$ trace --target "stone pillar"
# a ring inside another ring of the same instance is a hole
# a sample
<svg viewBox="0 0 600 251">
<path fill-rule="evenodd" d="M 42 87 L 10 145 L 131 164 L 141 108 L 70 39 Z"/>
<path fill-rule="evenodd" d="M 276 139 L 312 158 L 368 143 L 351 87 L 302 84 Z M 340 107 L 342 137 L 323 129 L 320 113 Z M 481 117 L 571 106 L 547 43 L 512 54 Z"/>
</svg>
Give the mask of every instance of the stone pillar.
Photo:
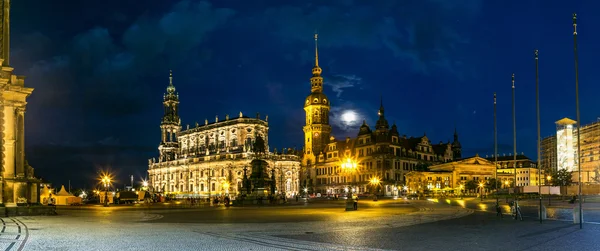
<svg viewBox="0 0 600 251">
<path fill-rule="evenodd" d="M 5 101 L 4 110 L 3 108 L 4 122 L 3 124 L 4 130 L 4 178 L 15 178 L 15 130 L 16 126 L 14 106 L 13 106 Z"/>
<path fill-rule="evenodd" d="M 25 138 L 24 140 L 25 134 L 24 119 L 25 107 L 18 107 L 15 109 L 16 121 L 16 127 L 15 131 L 16 135 L 16 147 L 15 151 L 16 167 L 16 177 L 26 177 L 26 172 L 24 163 L 25 143 Z"/>
</svg>

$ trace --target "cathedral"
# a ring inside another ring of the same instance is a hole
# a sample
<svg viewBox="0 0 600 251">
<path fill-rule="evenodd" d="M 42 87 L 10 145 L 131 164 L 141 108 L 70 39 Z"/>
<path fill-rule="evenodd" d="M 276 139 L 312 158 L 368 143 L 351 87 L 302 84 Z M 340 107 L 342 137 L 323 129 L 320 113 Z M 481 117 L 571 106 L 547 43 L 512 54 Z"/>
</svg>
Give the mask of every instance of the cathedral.
<svg viewBox="0 0 600 251">
<path fill-rule="evenodd" d="M 206 197 L 230 195 L 236 196 L 242 190 L 244 173 L 252 173 L 250 162 L 255 158 L 252 147 L 259 136 L 265 143 L 266 153 L 261 158 L 268 162 L 268 172 L 276 177 L 269 177 L 275 180 L 276 186 L 276 193 L 290 197 L 298 194 L 300 185 L 300 154 L 293 149 L 268 152 L 268 115 L 263 120 L 258 113 L 255 117 L 245 116 L 241 111 L 237 117 L 226 115 L 223 119 L 216 116 L 213 121 L 205 120 L 203 124 L 196 123 L 192 128 L 188 124 L 183 131 L 179 114 L 179 95 L 176 91 L 173 81 L 172 73 L 170 73 L 169 84 L 163 97 L 164 114 L 160 123 L 161 139 L 158 149 L 159 157 L 148 160 L 149 185 L 154 192 L 171 195 L 175 197 Z"/>
<path fill-rule="evenodd" d="M 0 76 L 0 125 L 0 129 L 2 144 L 2 155 L 0 159 L 2 167 L 0 187 L 2 191 L 0 195 L 0 202 L 6 206 L 16 206 L 17 204 L 34 203 L 39 202 L 39 188 L 41 180 L 35 178 L 33 168 L 29 166 L 25 158 L 24 122 L 25 120 L 26 99 L 32 94 L 33 88 L 25 87 L 24 82 L 24 76 L 18 76 L 13 73 L 13 68 L 9 65 L 10 39 L 10 0 L 0 0 L 0 13 L 1 17 L 0 30 L 0 63 L 1 67 Z"/>
<path fill-rule="evenodd" d="M 332 134 L 332 129 L 329 123 L 329 115 L 331 104 L 323 90 L 323 83 L 322 70 L 319 66 L 317 35 L 315 35 L 315 62 L 310 80 L 311 92 L 304 101 L 304 109 L 306 116 L 304 130 L 304 151 L 302 163 L 306 168 L 303 184 L 310 194 L 332 195 L 347 193 L 350 186 L 357 193 L 375 193 L 385 195 L 398 195 L 400 185 L 406 184 L 405 174 L 413 170 L 419 170 L 427 166 L 456 160 L 461 158 L 461 146 L 455 129 L 453 142 L 433 144 L 426 135 L 419 137 L 408 137 L 399 133 L 397 125 L 390 126 L 385 116 L 383 101 L 381 102 L 374 130 L 364 121 L 360 127 L 355 138 L 336 139 Z"/>
</svg>

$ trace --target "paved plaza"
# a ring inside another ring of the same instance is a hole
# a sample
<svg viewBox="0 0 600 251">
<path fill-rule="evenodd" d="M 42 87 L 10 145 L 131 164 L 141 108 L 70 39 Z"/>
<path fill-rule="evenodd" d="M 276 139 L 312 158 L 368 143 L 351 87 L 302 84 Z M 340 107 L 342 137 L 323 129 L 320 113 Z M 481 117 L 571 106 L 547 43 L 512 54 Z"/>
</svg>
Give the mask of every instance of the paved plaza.
<svg viewBox="0 0 600 251">
<path fill-rule="evenodd" d="M 430 201 L 381 200 L 377 202 L 364 200 L 357 211 L 344 211 L 343 202 L 319 202 L 301 203 L 291 206 L 239 207 L 169 208 L 133 206 L 59 208 L 57 216 L 35 216 L 2 218 L 3 229 L 0 233 L 0 248 L 4 250 L 423 250 L 428 249 L 449 250 L 504 250 L 508 248 L 520 250 L 566 250 L 574 248 L 581 250 L 594 250 L 600 243 L 595 237 L 600 233 L 600 224 L 585 224 L 584 230 L 579 230 L 577 225 L 560 221 L 545 221 L 543 225 L 528 216 L 523 222 L 507 218 L 501 219 L 489 212 Z"/>
</svg>

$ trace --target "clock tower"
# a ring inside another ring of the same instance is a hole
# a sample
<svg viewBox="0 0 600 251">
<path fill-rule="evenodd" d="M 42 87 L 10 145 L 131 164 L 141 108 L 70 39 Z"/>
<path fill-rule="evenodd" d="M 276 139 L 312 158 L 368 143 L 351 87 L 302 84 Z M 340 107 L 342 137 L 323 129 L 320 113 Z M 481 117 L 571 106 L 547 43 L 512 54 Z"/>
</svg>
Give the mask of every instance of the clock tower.
<svg viewBox="0 0 600 251">
<path fill-rule="evenodd" d="M 331 131 L 331 127 L 329 124 L 329 118 L 330 102 L 326 95 L 323 92 L 323 79 L 321 75 L 322 71 L 318 63 L 318 48 L 317 44 L 318 38 L 318 34 L 315 34 L 315 65 L 312 70 L 312 76 L 310 80 L 311 86 L 311 93 L 305 100 L 304 108 L 306 116 L 305 126 L 303 128 L 305 136 L 304 145 L 305 143 L 304 152 L 303 164 L 309 166 L 315 163 L 321 153 L 325 151 L 326 145 L 328 144 Z"/>
</svg>

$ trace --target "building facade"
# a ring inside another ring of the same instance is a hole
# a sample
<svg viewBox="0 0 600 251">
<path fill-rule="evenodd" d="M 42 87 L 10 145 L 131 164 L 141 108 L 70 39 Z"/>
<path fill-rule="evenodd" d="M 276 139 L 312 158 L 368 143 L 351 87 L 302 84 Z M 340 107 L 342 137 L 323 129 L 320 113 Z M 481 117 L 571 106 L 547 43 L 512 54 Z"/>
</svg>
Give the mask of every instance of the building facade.
<svg viewBox="0 0 600 251">
<path fill-rule="evenodd" d="M 429 167 L 429 171 L 412 171 L 406 174 L 407 182 L 406 188 L 408 193 L 422 193 L 426 191 L 430 191 L 434 193 L 452 193 L 457 194 L 465 192 L 467 182 L 474 181 L 478 184 L 484 184 L 490 179 L 494 178 L 495 167 L 493 162 L 477 156 L 435 165 Z M 481 191 L 477 187 L 476 192 L 487 192 L 485 189 Z"/>
<path fill-rule="evenodd" d="M 0 202 L 8 206 L 14 206 L 18 203 L 34 203 L 39 202 L 40 180 L 34 177 L 34 169 L 27 162 L 25 156 L 25 134 L 24 130 L 25 114 L 27 99 L 33 91 L 33 89 L 24 85 L 25 76 L 18 76 L 13 73 L 13 68 L 9 65 L 10 39 L 10 0 L 0 0 L 0 14 L 1 18 L 0 23 L 0 84 L 1 88 L 0 95 L 0 129 L 2 144 L 0 161 L 2 167 L 0 187 L 1 191 L 0 198 Z"/>
<path fill-rule="evenodd" d="M 315 34 L 315 64 L 312 70 L 311 85 L 311 93 L 304 99 L 304 109 L 306 116 L 304 131 L 304 152 L 302 162 L 306 169 L 304 176 L 303 184 L 309 193 L 332 194 L 341 194 L 347 192 L 350 187 L 359 193 L 375 192 L 379 194 L 392 195 L 399 185 L 406 183 L 405 173 L 435 164 L 451 161 L 461 157 L 461 147 L 456 129 L 454 135 L 454 141 L 445 143 L 433 144 L 426 135 L 419 137 L 409 137 L 400 134 L 396 125 L 390 126 L 385 117 L 385 110 L 382 102 L 378 111 L 379 117 L 373 130 L 364 120 L 355 138 L 338 139 L 331 135 L 331 127 L 329 123 L 329 113 L 331 105 L 327 96 L 323 91 L 323 83 L 322 70 L 319 66 L 317 39 Z M 378 182 L 376 191 L 370 187 L 375 177 Z"/>
<path fill-rule="evenodd" d="M 192 128 L 188 125 L 182 131 L 179 113 L 179 98 L 172 81 L 172 74 L 170 74 L 167 92 L 163 97 L 164 115 L 161 121 L 161 142 L 158 148 L 160 156 L 149 160 L 149 184 L 154 192 L 177 195 L 183 197 L 206 197 L 228 195 L 237 195 L 242 188 L 242 182 L 245 171 L 248 175 L 252 172 L 250 164 L 254 156 L 251 147 L 257 137 L 261 137 L 265 143 L 265 148 L 268 152 L 268 117 L 261 119 L 258 113 L 255 118 L 245 116 L 240 112 L 236 118 L 226 115 L 224 119 L 215 118 L 214 122 L 204 121 L 203 125 L 197 124 Z M 299 193 L 301 166 L 299 153 L 292 149 L 285 149 L 279 153 L 275 150 L 266 154 L 265 159 L 269 165 L 269 174 L 274 168 L 277 194 L 293 196 Z"/>
<path fill-rule="evenodd" d="M 575 126 L 576 121 L 566 118 L 564 118 L 556 122 L 557 128 L 556 134 L 546 138 L 543 140 L 542 163 L 542 168 L 552 170 L 563 170 L 578 172 L 577 166 L 579 161 L 581 162 L 581 170 L 582 182 L 590 184 L 593 183 L 597 184 L 600 183 L 600 120 L 586 125 L 581 126 L 581 130 L 579 132 Z M 573 181 L 577 182 L 580 176 L 573 174 Z M 579 143 L 581 145 L 580 150 L 580 157 L 577 152 Z"/>
<path fill-rule="evenodd" d="M 516 186 L 520 187 L 523 186 L 538 186 L 539 174 L 536 162 L 524 155 L 521 154 L 516 156 L 516 163 L 513 155 L 508 155 L 498 156 L 497 159 L 493 157 L 488 157 L 485 159 L 493 163 L 496 159 L 497 160 L 498 170 L 497 168 L 498 175 L 498 179 L 502 184 L 503 187 L 513 187 L 513 182 L 515 179 L 515 170 L 516 172 Z M 542 171 L 542 184 L 544 184 L 544 171 Z"/>
</svg>

